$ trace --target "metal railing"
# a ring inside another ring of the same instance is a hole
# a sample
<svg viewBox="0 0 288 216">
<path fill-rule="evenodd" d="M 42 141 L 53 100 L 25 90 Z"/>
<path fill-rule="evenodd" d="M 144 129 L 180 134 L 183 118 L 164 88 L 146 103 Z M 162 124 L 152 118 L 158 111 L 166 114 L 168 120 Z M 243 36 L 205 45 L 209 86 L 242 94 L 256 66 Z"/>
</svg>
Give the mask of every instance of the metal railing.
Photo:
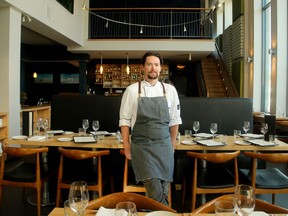
<svg viewBox="0 0 288 216">
<path fill-rule="evenodd" d="M 106 8 L 98 9 L 100 8 L 89 8 L 89 39 L 112 38 L 121 38 L 125 39 L 142 38 L 178 38 L 191 38 L 212 39 L 212 24 L 210 15 L 212 9 L 202 8 L 187 9 L 183 8 L 139 8 L 132 9 L 120 8 L 116 9 Z"/>
</svg>

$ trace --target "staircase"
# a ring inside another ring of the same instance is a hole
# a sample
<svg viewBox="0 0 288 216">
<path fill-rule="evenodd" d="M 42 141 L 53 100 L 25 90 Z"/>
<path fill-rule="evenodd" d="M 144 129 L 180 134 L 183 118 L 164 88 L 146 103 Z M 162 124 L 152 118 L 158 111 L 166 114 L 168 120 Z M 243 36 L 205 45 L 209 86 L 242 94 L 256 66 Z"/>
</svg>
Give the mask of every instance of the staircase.
<svg viewBox="0 0 288 216">
<path fill-rule="evenodd" d="M 227 92 L 225 84 L 224 84 L 221 72 L 218 67 L 216 60 L 212 57 L 207 57 L 201 60 L 201 64 L 204 82 L 205 84 L 207 93 L 207 97 L 228 97 L 228 92 Z"/>
</svg>

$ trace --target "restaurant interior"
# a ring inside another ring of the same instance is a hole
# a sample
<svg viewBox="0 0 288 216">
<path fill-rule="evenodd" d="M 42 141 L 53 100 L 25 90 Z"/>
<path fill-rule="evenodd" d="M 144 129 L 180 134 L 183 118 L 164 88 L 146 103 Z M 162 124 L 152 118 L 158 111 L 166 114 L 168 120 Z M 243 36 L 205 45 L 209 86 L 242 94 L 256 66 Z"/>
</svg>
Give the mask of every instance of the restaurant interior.
<svg viewBox="0 0 288 216">
<path fill-rule="evenodd" d="M 123 172 L 125 165 L 125 158 L 121 152 L 123 146 L 117 136 L 121 97 L 127 86 L 142 79 L 141 58 L 146 51 L 155 51 L 160 53 L 164 60 L 159 80 L 175 86 L 180 99 L 182 124 L 179 128 L 180 137 L 175 152 L 174 180 L 170 188 L 170 207 L 181 215 L 189 216 L 193 209 L 193 197 L 192 174 L 196 162 L 186 153 L 190 151 L 215 154 L 221 152 L 241 151 L 237 158 L 237 174 L 233 173 L 231 159 L 223 165 L 237 181 L 239 171 L 239 183 L 252 184 L 248 176 L 255 164 L 246 151 L 261 151 L 285 156 L 288 149 L 288 88 L 287 66 L 288 46 L 288 4 L 286 0 L 208 0 L 148 1 L 108 0 L 104 1 L 88 0 L 0 0 L 0 156 L 2 163 L 8 161 L 4 171 L 0 169 L 0 187 L 4 184 L 2 194 L 0 189 L 0 215 L 41 215 L 58 216 L 52 212 L 57 206 L 56 201 L 60 159 L 61 157 L 58 147 L 81 150 L 106 151 L 101 159 L 94 157 L 93 168 L 101 161 L 103 174 L 103 195 L 124 191 L 123 187 Z M 22 187 L 8 186 L 3 183 L 1 173 L 11 173 L 28 160 L 10 158 L 5 152 L 4 145 L 28 148 L 35 146 L 49 149 L 47 158 L 42 154 L 41 163 L 48 164 L 50 174 L 48 184 L 44 183 L 42 188 L 41 209 L 37 203 L 35 188 L 29 188 L 22 196 Z M 288 179 L 287 159 L 265 162 L 259 159 L 257 165 L 259 169 L 268 170 L 275 169 L 285 176 L 281 186 L 284 190 L 277 189 L 267 192 L 255 188 L 256 198 L 287 209 Z M 209 147 L 182 143 L 186 138 L 184 134 L 187 129 L 192 130 L 194 121 L 200 121 L 199 133 L 211 134 L 210 122 L 218 122 L 217 140 L 226 137 L 225 146 Z M 96 147 L 89 143 L 85 146 L 75 143 L 74 136 L 78 137 L 78 128 L 82 128 L 82 119 L 89 119 L 90 124 L 87 130 L 93 132 L 92 121 L 97 119 L 100 123 L 100 131 L 108 132 L 102 141 L 96 138 Z M 221 195 L 234 191 L 235 184 L 228 191 L 220 190 L 210 193 L 200 189 L 196 201 L 196 208 Z M 274 144 L 266 147 L 254 143 L 247 145 L 243 124 L 246 120 L 251 125 L 247 132 L 256 135 L 263 133 L 264 141 Z M 52 138 L 43 142 L 26 139 L 41 133 L 48 136 L 47 131 L 61 131 L 59 138 L 55 132 Z M 240 130 L 244 134 L 238 146 L 235 140 L 235 130 Z M 39 118 L 48 120 L 47 128 L 36 126 Z M 60 208 L 68 195 L 67 190 L 62 191 Z M 267 123 L 269 129 L 264 134 L 261 130 L 262 123 Z M 96 199 L 102 195 L 92 191 L 89 196 Z M 81 170 L 85 163 L 80 165 L 79 161 L 72 165 Z M 129 164 L 129 180 L 133 179 L 133 173 Z M 275 203 L 273 199 L 271 194 L 276 194 Z M 71 136 L 64 132 L 74 132 Z M 267 180 L 274 175 L 269 173 Z M 69 137 L 69 141 L 60 141 Z M 273 184 L 278 185 L 271 181 L 266 184 Z"/>
</svg>

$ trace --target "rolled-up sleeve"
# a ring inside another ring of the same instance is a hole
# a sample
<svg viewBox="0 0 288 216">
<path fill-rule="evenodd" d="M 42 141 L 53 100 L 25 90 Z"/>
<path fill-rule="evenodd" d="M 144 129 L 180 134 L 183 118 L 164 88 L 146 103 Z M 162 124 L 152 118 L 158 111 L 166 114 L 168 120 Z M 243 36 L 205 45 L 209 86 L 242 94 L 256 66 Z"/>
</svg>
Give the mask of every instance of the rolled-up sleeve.
<svg viewBox="0 0 288 216">
<path fill-rule="evenodd" d="M 180 113 L 180 103 L 179 99 L 178 94 L 175 88 L 174 87 L 170 89 L 171 91 L 169 95 L 168 101 L 169 99 L 168 105 L 169 103 L 170 120 L 169 126 L 178 125 L 182 124 L 182 121 Z"/>
</svg>

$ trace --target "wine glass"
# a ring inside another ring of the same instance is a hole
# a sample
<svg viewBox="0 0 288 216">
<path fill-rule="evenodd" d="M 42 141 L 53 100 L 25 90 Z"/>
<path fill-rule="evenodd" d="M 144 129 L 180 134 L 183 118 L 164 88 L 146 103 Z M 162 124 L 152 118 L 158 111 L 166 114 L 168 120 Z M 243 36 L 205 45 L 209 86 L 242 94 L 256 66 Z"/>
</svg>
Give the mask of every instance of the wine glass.
<svg viewBox="0 0 288 216">
<path fill-rule="evenodd" d="M 98 131 L 100 127 L 99 121 L 98 120 L 94 120 L 92 123 L 92 127 L 95 132 L 95 135 L 97 131 Z"/>
<path fill-rule="evenodd" d="M 217 123 L 211 123 L 210 126 L 210 131 L 213 135 L 213 138 L 214 140 L 214 136 L 217 131 L 218 131 L 218 127 Z"/>
<path fill-rule="evenodd" d="M 238 185 L 235 190 L 234 197 L 234 202 L 236 209 L 237 212 L 239 216 L 247 216 L 251 213 L 252 213 L 255 207 L 255 198 L 254 191 L 253 187 L 252 187 L 248 185 Z"/>
<path fill-rule="evenodd" d="M 85 134 L 86 132 L 89 127 L 89 120 L 87 119 L 83 119 L 82 122 L 82 126 L 85 131 Z"/>
<path fill-rule="evenodd" d="M 75 181 L 77 182 L 73 182 L 70 186 L 69 194 L 68 198 L 71 209 L 75 212 L 77 216 L 81 216 L 84 215 L 84 211 L 89 201 L 89 192 L 87 187 L 87 183 L 83 181 Z"/>
<path fill-rule="evenodd" d="M 128 201 L 125 201 L 121 202 L 116 205 L 115 212 L 115 216 L 124 216 L 122 215 L 131 216 L 138 216 L 137 211 L 135 203 Z"/>
<path fill-rule="evenodd" d="M 246 134 L 247 134 L 248 130 L 249 132 L 250 126 L 250 122 L 248 121 L 244 121 L 243 129 Z"/>
<path fill-rule="evenodd" d="M 199 121 L 194 121 L 193 124 L 193 129 L 195 132 L 196 135 L 199 129 L 200 129 L 200 125 Z"/>
<path fill-rule="evenodd" d="M 262 135 L 263 133 L 264 140 L 265 138 L 265 134 L 267 133 L 268 129 L 268 124 L 266 123 L 262 123 L 261 126 L 260 130 L 261 130 Z"/>
</svg>

